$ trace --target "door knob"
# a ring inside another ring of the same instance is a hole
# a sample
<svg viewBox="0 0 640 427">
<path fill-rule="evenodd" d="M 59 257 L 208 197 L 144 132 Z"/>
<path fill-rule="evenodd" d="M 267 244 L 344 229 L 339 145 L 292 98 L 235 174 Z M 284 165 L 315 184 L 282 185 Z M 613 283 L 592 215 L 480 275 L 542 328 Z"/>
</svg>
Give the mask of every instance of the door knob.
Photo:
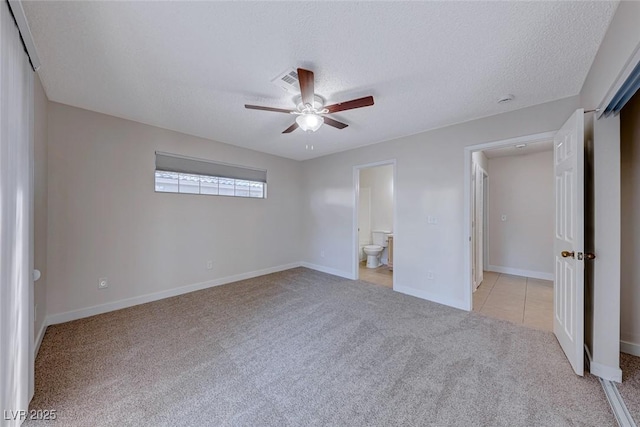
<svg viewBox="0 0 640 427">
<path fill-rule="evenodd" d="M 585 259 L 590 260 L 594 260 L 596 257 L 597 256 L 593 253 L 585 253 L 584 255 Z"/>
<path fill-rule="evenodd" d="M 566 251 L 566 250 L 561 252 L 561 256 L 564 258 L 571 257 L 569 258 L 574 258 L 575 256 L 575 252 L 573 251 Z"/>
</svg>

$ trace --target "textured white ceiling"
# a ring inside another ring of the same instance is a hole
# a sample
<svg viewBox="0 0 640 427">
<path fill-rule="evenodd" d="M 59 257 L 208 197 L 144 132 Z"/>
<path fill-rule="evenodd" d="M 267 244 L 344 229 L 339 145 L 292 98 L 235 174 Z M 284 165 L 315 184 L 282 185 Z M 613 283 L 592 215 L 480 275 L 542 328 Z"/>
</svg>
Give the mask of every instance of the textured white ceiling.
<svg viewBox="0 0 640 427">
<path fill-rule="evenodd" d="M 548 141 L 529 143 L 524 146 L 526 147 L 518 148 L 514 145 L 495 149 L 483 150 L 487 158 L 493 158 L 515 156 L 533 154 L 548 151 L 553 151 L 553 139 Z"/>
<path fill-rule="evenodd" d="M 119 2 L 26 2 L 24 6 L 42 63 L 40 75 L 50 100 L 298 160 L 306 159 L 578 94 L 618 2 Z M 350 125 L 343 131 L 324 125 L 317 133 L 280 134 L 294 121 L 289 115 L 244 109 L 244 103 L 293 108 L 292 96 L 269 82 L 288 67 L 304 67 L 316 72 L 316 92 L 332 103 L 369 95 L 376 97 L 374 106 L 331 115 Z M 495 100 L 505 94 L 515 94 L 514 102 L 499 105 Z M 315 146 L 313 152 L 304 148 L 308 144 Z"/>
</svg>

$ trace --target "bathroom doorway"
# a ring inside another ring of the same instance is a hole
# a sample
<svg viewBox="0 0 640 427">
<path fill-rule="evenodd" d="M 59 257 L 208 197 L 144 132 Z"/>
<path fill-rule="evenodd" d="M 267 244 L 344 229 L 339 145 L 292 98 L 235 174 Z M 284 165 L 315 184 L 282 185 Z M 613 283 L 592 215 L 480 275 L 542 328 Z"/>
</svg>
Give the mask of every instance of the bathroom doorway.
<svg viewBox="0 0 640 427">
<path fill-rule="evenodd" d="M 354 167 L 354 188 L 356 208 L 354 218 L 354 279 L 387 287 L 393 288 L 394 264 L 394 246 L 397 241 L 394 231 L 395 203 L 394 185 L 395 179 L 395 160 L 381 162 Z"/>
</svg>

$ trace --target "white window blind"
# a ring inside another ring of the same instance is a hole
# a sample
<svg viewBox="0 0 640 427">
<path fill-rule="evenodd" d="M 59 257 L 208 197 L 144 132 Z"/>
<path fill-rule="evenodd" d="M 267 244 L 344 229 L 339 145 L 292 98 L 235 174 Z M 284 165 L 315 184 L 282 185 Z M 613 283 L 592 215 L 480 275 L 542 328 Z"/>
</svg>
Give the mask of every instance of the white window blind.
<svg viewBox="0 0 640 427">
<path fill-rule="evenodd" d="M 191 194 L 214 195 L 250 198 L 266 198 L 266 170 L 245 167 L 166 153 L 156 152 L 155 192 Z"/>
<path fill-rule="evenodd" d="M 257 169 L 200 159 L 184 156 L 160 152 L 156 152 L 156 171 L 176 172 L 186 174 L 201 175 L 267 183 L 267 170 Z"/>
</svg>

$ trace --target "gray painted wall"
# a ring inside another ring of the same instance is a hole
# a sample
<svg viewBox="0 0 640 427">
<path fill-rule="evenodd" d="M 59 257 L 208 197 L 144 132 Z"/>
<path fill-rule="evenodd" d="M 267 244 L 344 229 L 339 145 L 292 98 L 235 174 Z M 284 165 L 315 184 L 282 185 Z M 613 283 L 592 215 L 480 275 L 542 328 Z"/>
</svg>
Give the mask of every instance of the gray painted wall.
<svg viewBox="0 0 640 427">
<path fill-rule="evenodd" d="M 534 154 L 492 158 L 488 160 L 488 240 L 489 248 L 488 259 L 490 266 L 515 270 L 526 276 L 552 279 L 554 271 L 554 259 L 553 255 L 555 210 L 553 160 L 553 150 Z M 506 215 L 506 221 L 502 221 L 502 215 Z"/>
<path fill-rule="evenodd" d="M 396 159 L 396 228 L 394 232 L 394 289 L 456 307 L 466 308 L 470 305 L 469 297 L 470 283 L 464 273 L 463 262 L 467 245 L 464 233 L 464 147 L 513 137 L 557 130 L 580 104 L 577 96 L 512 112 L 463 123 L 386 142 L 303 162 L 306 201 L 303 211 L 305 238 L 305 261 L 333 272 L 349 277 L 353 273 L 355 264 L 353 235 L 355 199 L 353 173 L 353 166 L 392 159 Z M 438 224 L 428 224 L 428 216 L 434 216 Z M 427 279 L 428 271 L 433 273 L 433 279 Z"/>
<path fill-rule="evenodd" d="M 228 277 L 277 267 L 299 261 L 301 248 L 300 181 L 301 174 L 299 162 L 55 103 L 49 103 L 49 162 L 49 202 L 47 308 L 50 315 L 63 313 Z M 268 170 L 268 198 L 264 200 L 215 196 L 154 193 L 155 150 Z M 109 287 L 99 291 L 97 278 L 108 277 Z M 207 260 L 213 260 L 213 270 L 206 269 Z"/>
</svg>

